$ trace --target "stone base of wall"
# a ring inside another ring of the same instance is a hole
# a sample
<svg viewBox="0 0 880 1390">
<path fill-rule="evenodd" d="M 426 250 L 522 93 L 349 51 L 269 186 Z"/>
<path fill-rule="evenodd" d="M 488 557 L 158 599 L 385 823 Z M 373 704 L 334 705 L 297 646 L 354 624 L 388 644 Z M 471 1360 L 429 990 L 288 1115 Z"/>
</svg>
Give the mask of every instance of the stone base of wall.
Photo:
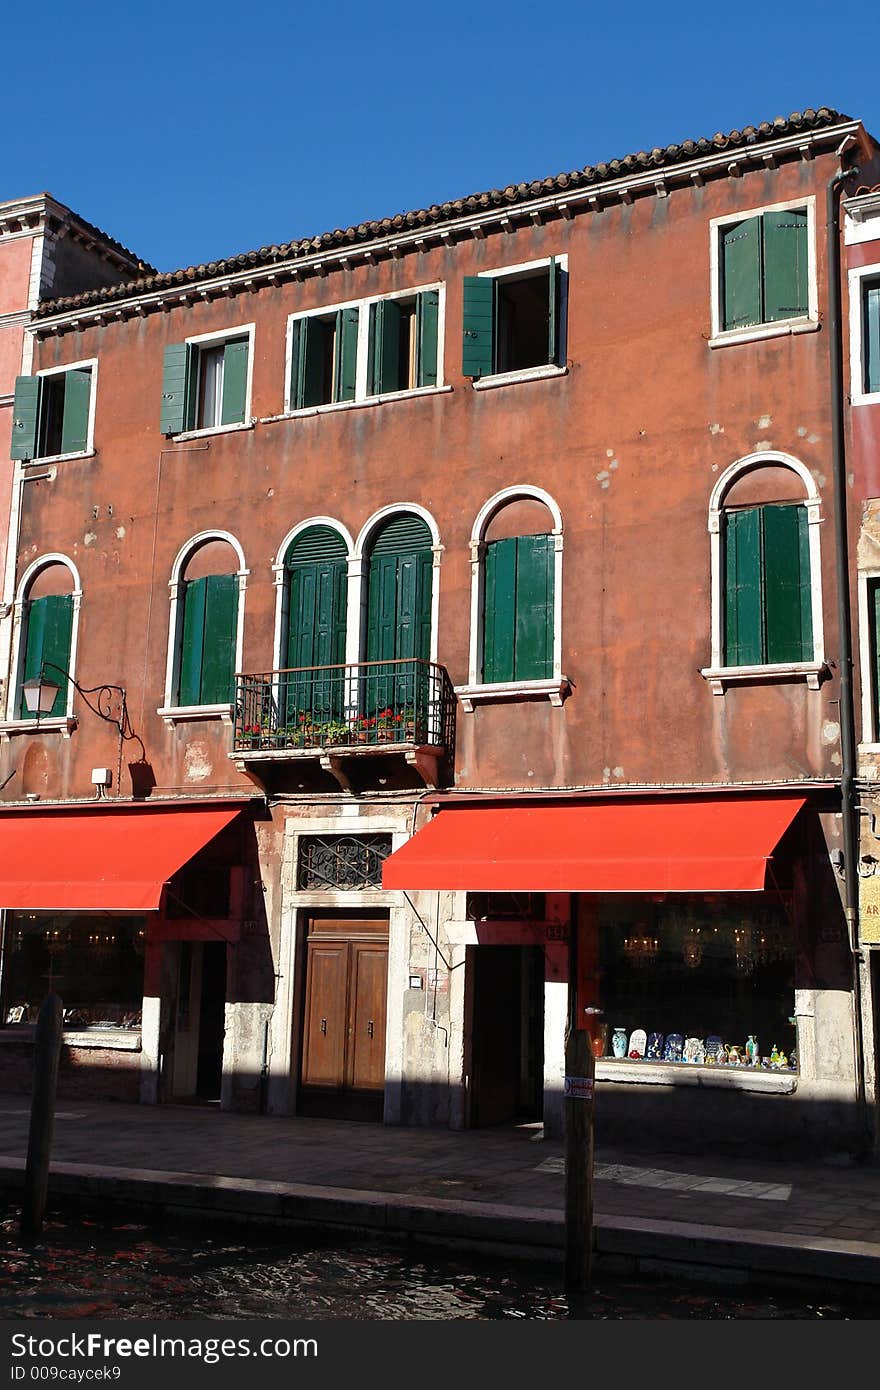
<svg viewBox="0 0 880 1390">
<path fill-rule="evenodd" d="M 62 1046 L 59 1064 L 57 1095 L 60 1100 L 111 1100 L 138 1103 L 140 1088 L 140 1051 L 118 1051 L 109 1049 Z M 30 1094 L 32 1086 L 34 1048 L 32 1041 L 8 1042 L 4 1040 L 0 1054 L 0 1090 L 16 1094 Z"/>
</svg>

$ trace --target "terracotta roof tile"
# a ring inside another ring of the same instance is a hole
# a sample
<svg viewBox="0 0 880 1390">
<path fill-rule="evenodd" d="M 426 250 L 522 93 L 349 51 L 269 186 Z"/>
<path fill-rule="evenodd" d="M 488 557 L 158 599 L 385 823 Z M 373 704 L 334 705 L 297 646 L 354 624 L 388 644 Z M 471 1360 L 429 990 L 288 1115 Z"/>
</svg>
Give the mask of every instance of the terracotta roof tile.
<svg viewBox="0 0 880 1390">
<path fill-rule="evenodd" d="M 626 175 L 659 169 L 723 151 L 750 147 L 801 131 L 819 129 L 852 119 L 832 108 L 823 106 L 729 132 L 629 154 L 622 158 L 532 181 L 477 193 L 437 205 L 329 231 L 316 236 L 263 247 L 222 260 L 153 275 L 146 266 L 144 277 L 119 285 L 43 302 L 35 312 L 37 318 L 118 300 L 230 274 L 249 268 L 286 262 L 321 251 L 364 243 L 401 231 L 440 224 L 459 217 L 572 189 L 594 186 Z"/>
</svg>

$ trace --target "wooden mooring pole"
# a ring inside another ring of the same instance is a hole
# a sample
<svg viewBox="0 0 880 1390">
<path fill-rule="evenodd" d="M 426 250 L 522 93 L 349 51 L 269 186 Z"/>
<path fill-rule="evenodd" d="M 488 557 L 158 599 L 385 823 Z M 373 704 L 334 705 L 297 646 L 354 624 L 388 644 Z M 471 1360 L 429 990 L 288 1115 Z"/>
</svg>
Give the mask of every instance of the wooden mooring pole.
<svg viewBox="0 0 880 1390">
<path fill-rule="evenodd" d="M 595 1063 L 591 1034 L 586 1027 L 586 1016 L 578 1010 L 578 944 L 579 926 L 576 899 L 573 895 L 569 932 L 568 1020 L 565 1045 L 565 1288 L 572 1292 L 588 1289 L 591 1280 L 593 1241 L 593 1103 Z"/>
<path fill-rule="evenodd" d="M 62 1036 L 62 1000 L 50 991 L 40 1008 L 36 1030 L 30 1123 L 24 1194 L 20 1226 L 22 1237 L 29 1239 L 39 1235 L 42 1229 L 46 1205 L 58 1069 Z"/>
</svg>

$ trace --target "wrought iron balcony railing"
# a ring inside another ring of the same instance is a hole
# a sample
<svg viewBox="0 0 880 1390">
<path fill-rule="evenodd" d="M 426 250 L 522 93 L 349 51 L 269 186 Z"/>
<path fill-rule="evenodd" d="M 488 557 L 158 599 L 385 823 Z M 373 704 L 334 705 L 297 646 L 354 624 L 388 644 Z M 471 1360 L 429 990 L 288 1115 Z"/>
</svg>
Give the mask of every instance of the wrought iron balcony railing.
<svg viewBox="0 0 880 1390">
<path fill-rule="evenodd" d="M 236 678 L 234 752 L 269 753 L 333 749 L 428 747 L 451 753 L 454 746 L 455 694 L 445 667 L 419 659 L 401 659 L 239 674 Z"/>
</svg>

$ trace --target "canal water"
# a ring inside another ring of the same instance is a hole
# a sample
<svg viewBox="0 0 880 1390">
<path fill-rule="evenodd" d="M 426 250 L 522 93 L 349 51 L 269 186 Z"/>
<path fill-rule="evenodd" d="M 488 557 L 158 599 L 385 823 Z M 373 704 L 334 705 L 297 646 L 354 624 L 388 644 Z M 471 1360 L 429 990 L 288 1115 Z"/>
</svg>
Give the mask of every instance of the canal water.
<svg viewBox="0 0 880 1390">
<path fill-rule="evenodd" d="M 432 1320 L 465 1319 L 811 1319 L 855 1320 L 880 1318 L 880 1300 L 828 1295 L 820 1286 L 811 1294 L 747 1289 L 698 1278 L 598 1276 L 587 1296 L 567 1298 L 561 1289 L 561 1266 L 491 1258 L 467 1252 L 321 1233 L 183 1223 L 155 1224 L 83 1214 L 76 1209 L 50 1210 L 41 1239 L 27 1246 L 18 1234 L 18 1206 L 5 1206 L 0 1223 L 0 1319 L 181 1318 L 242 1319 L 353 1319 Z"/>
</svg>

